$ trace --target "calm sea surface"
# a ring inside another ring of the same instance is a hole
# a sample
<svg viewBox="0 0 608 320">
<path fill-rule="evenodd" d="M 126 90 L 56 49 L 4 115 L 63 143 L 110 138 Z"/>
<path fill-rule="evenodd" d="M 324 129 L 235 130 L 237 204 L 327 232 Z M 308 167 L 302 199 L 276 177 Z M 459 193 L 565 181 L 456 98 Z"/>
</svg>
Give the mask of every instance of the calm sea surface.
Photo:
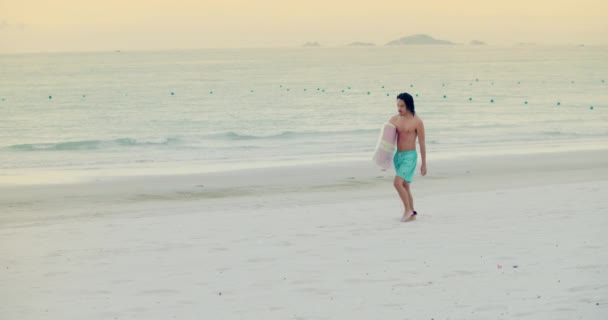
<svg viewBox="0 0 608 320">
<path fill-rule="evenodd" d="M 182 173 L 268 165 L 370 158 L 381 126 L 396 110 L 395 96 L 401 91 L 415 95 L 416 110 L 425 122 L 429 155 L 470 150 L 498 150 L 544 145 L 572 145 L 579 142 L 603 144 L 608 142 L 608 47 L 474 46 L 408 46 L 403 47 L 255 49 L 221 49 L 188 51 L 74 53 L 0 55 L 0 180 L 35 172 L 70 171 L 124 174 L 156 171 Z"/>
</svg>

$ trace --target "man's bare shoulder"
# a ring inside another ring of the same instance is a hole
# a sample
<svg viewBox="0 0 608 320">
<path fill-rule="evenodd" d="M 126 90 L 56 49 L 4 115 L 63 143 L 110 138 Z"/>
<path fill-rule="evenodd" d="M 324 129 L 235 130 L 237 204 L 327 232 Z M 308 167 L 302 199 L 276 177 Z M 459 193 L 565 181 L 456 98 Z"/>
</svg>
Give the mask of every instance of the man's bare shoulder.
<svg viewBox="0 0 608 320">
<path fill-rule="evenodd" d="M 423 123 L 423 122 L 420 116 L 419 115 L 415 115 L 415 117 L 414 117 L 418 123 Z"/>
<path fill-rule="evenodd" d="M 398 115 L 395 115 L 391 117 L 389 121 L 391 124 L 396 125 L 398 124 Z"/>
</svg>

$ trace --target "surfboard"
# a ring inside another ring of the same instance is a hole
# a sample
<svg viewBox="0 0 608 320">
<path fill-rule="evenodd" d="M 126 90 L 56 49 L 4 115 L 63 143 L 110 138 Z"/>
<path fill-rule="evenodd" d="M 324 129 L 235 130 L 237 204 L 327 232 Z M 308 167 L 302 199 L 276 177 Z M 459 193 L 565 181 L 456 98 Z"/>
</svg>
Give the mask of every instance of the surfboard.
<svg viewBox="0 0 608 320">
<path fill-rule="evenodd" d="M 387 122 L 383 126 L 381 130 L 379 138 L 375 150 L 373 157 L 373 161 L 384 170 L 386 170 L 394 168 L 393 157 L 397 147 L 397 128 L 392 124 Z"/>
</svg>

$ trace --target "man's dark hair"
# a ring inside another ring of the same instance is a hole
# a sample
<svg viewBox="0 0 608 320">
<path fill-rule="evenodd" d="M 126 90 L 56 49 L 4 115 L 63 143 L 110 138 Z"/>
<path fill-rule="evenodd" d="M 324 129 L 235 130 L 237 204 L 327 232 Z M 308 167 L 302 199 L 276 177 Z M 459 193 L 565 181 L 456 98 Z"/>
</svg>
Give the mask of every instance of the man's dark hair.
<svg viewBox="0 0 608 320">
<path fill-rule="evenodd" d="M 403 100 L 405 104 L 408 111 L 415 115 L 415 108 L 414 101 L 413 97 L 409 94 L 404 92 L 404 93 L 399 94 L 397 97 L 397 99 Z"/>
</svg>

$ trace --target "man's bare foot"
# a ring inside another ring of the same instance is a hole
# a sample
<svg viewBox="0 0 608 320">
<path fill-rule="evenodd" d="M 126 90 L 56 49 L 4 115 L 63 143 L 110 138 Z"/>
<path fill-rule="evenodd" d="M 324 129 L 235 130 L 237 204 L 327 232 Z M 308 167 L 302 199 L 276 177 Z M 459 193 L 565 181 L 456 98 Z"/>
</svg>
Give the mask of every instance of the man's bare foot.
<svg viewBox="0 0 608 320">
<path fill-rule="evenodd" d="M 401 222 L 405 222 L 410 221 L 414 219 L 414 215 L 413 211 L 409 212 L 404 213 L 403 218 L 402 216 Z"/>
</svg>

